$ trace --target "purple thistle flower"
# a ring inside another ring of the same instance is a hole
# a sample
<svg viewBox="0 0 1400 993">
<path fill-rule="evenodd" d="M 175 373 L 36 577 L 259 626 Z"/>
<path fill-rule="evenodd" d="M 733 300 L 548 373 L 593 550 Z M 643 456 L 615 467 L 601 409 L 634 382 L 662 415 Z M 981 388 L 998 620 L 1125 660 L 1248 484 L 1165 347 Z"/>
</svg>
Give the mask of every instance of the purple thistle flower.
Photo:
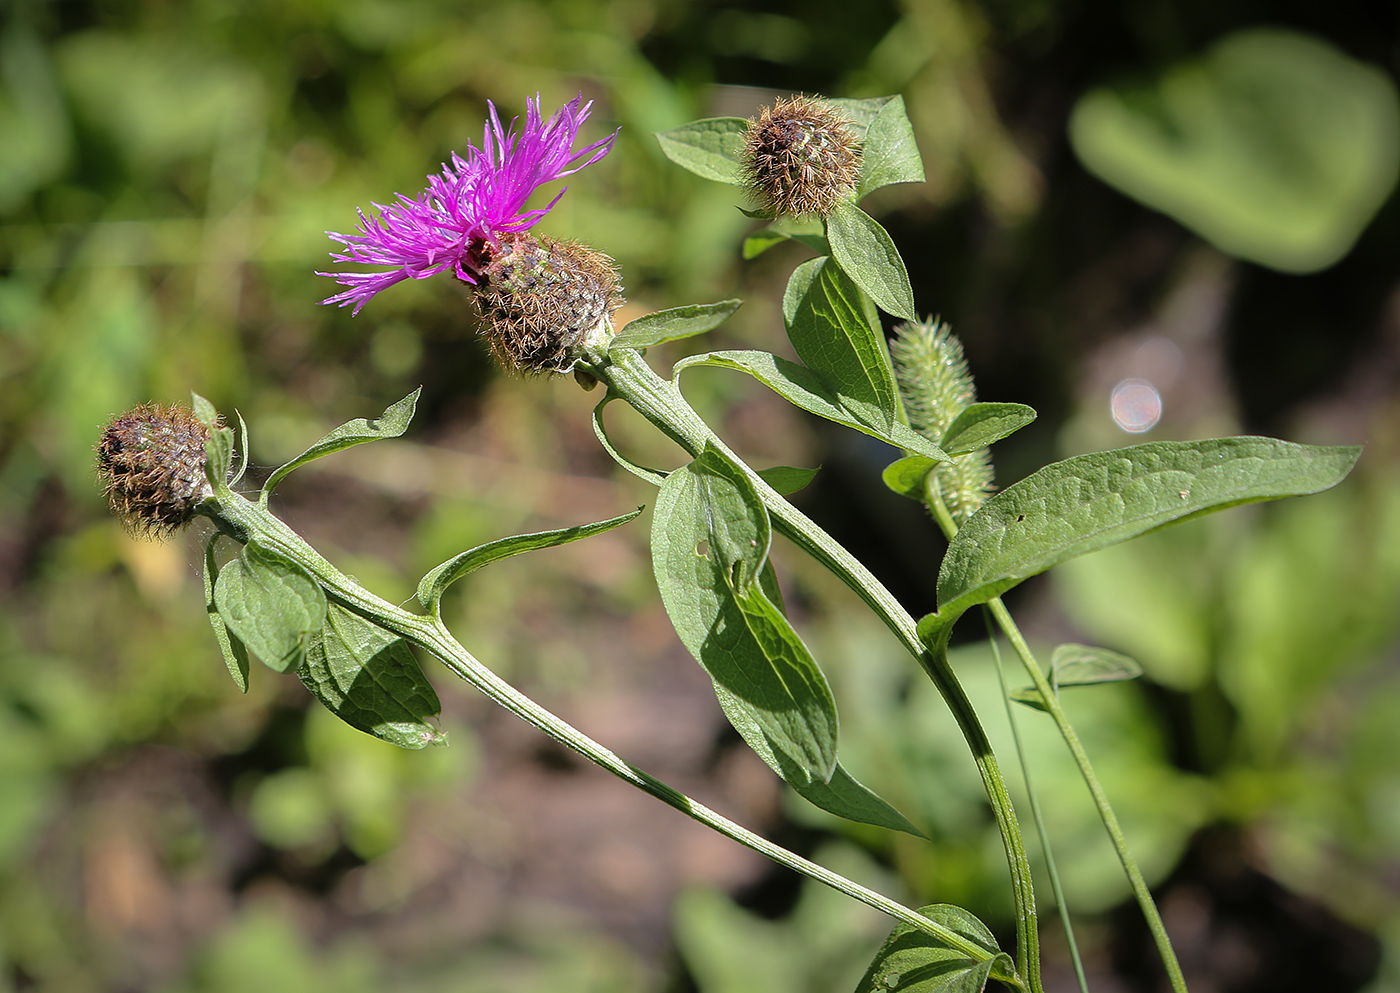
<svg viewBox="0 0 1400 993">
<path fill-rule="evenodd" d="M 349 288 L 320 302 L 353 307 L 356 315 L 372 296 L 406 278 L 422 279 L 450 269 L 463 281 L 475 285 L 488 260 L 487 246 L 497 246 L 501 235 L 526 231 L 547 215 L 564 191 L 543 207 L 524 212 L 525 202 L 538 187 L 574 173 L 608 154 L 617 132 L 576 152 L 572 148 L 581 125 L 590 116 L 592 101 L 582 105 L 581 93 L 545 122 L 539 108 L 540 99 L 528 100 L 525 126 L 517 133 L 515 119 L 508 132 L 503 129 L 493 103 L 488 102 L 489 116 L 480 150 L 469 143 L 465 157 L 454 154 L 439 174 L 428 176 L 428 187 L 415 200 L 396 193 L 397 202 L 388 205 L 374 204 L 379 214 L 373 218 L 359 210 L 358 234 L 326 233 L 346 249 L 331 254 L 334 261 L 393 266 L 387 271 L 318 272 Z"/>
</svg>

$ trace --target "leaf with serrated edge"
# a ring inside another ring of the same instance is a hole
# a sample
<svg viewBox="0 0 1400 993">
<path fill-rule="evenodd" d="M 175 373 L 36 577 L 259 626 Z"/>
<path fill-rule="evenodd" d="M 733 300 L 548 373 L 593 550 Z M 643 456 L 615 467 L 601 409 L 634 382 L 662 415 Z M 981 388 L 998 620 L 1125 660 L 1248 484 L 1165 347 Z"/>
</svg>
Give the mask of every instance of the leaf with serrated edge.
<svg viewBox="0 0 1400 993">
<path fill-rule="evenodd" d="M 895 421 L 885 432 L 864 423 L 841 406 L 839 398 L 815 373 L 801 365 L 763 351 L 725 350 L 688 357 L 675 365 L 672 373 L 677 375 L 686 369 L 699 366 L 724 368 L 747 373 L 801 409 L 886 442 L 896 447 L 920 453 L 941 462 L 952 461 L 938 447 L 901 422 Z"/>
<path fill-rule="evenodd" d="M 908 273 L 902 258 L 889 235 L 882 226 L 852 202 L 842 202 L 827 217 L 827 236 L 833 258 L 858 286 L 884 311 L 902 319 L 913 321 L 917 320 Z"/>
<path fill-rule="evenodd" d="M 613 347 L 642 348 L 707 332 L 720 324 L 736 311 L 743 302 L 737 298 L 714 303 L 691 305 L 660 311 L 635 319 L 624 326 L 610 344 Z"/>
<path fill-rule="evenodd" d="M 811 469 L 785 466 L 776 466 L 757 470 L 759 476 L 770 486 L 781 495 L 786 496 L 799 491 L 807 486 L 819 471 L 815 468 Z"/>
<path fill-rule="evenodd" d="M 441 705 L 434 689 L 422 671 L 405 639 L 335 604 L 330 603 L 322 636 L 312 642 L 297 673 L 305 685 L 332 713 L 351 726 L 403 748 L 414 749 L 446 742 L 446 736 L 427 721 L 440 713 Z"/>
<path fill-rule="evenodd" d="M 632 512 L 601 522 L 529 534 L 511 536 L 481 545 L 459 554 L 437 566 L 424 575 L 417 589 L 416 597 L 425 608 L 436 614 L 442 593 L 454 582 L 487 565 L 518 554 L 571 542 L 606 532 L 629 522 L 641 513 L 642 507 Z"/>
<path fill-rule="evenodd" d="M 1026 405 L 1011 403 L 975 403 L 959 414 L 945 432 L 939 446 L 950 455 L 957 456 L 987 447 L 1033 422 L 1037 416 L 1036 410 Z"/>
<path fill-rule="evenodd" d="M 207 615 L 228 670 L 239 690 L 246 693 L 248 687 L 249 661 L 246 646 L 229 631 L 218 611 L 214 595 L 215 582 L 220 572 L 215 555 L 215 546 L 221 535 L 216 532 L 205 545 L 203 581 Z"/>
<path fill-rule="evenodd" d="M 959 947 L 903 922 L 897 924 L 875 957 L 856 989 L 856 993 L 981 993 L 989 977 L 1012 979 L 1014 964 L 999 948 L 991 932 L 975 916 L 951 904 L 922 907 L 917 913 L 959 935 L 969 947 Z M 976 948 L 981 954 L 973 955 L 970 948 Z"/>
<path fill-rule="evenodd" d="M 865 136 L 862 157 L 862 169 L 857 196 L 862 197 L 876 189 L 893 184 L 924 181 L 925 175 L 912 124 L 907 115 L 902 96 L 895 96 L 887 101 L 872 122 Z"/>
<path fill-rule="evenodd" d="M 414 414 L 417 400 L 421 392 L 421 387 L 389 407 L 376 419 L 356 418 L 334 429 L 301 454 L 272 473 L 262 487 L 264 496 L 271 493 L 281 480 L 292 471 L 318 458 L 360 444 L 377 440 L 399 437 L 405 432 Z"/>
<path fill-rule="evenodd" d="M 698 120 L 674 129 L 655 133 L 663 152 L 671 161 L 704 178 L 737 186 L 744 185 L 739 160 L 749 122 L 740 118 L 726 117 Z"/>
<path fill-rule="evenodd" d="M 319 584 L 297 564 L 255 542 L 249 542 L 238 557 L 225 564 L 214 582 L 214 598 L 220 616 L 232 634 L 243 642 L 267 666 L 277 672 L 290 672 L 300 665 L 308 645 L 325 623 L 326 598 Z"/>
<path fill-rule="evenodd" d="M 1262 437 L 1239 437 L 1190 442 L 1155 442 L 1075 457 L 1046 467 L 992 497 L 964 524 L 950 544 L 938 577 L 939 612 L 958 612 L 989 599 L 1060 562 L 1191 518 L 1241 504 L 1319 492 L 1337 484 L 1347 475 L 1359 454 L 1360 448 L 1305 446 Z"/>
<path fill-rule="evenodd" d="M 842 267 L 819 260 L 811 275 L 794 273 L 793 280 L 807 284 L 787 324 L 788 336 L 803 363 L 836 392 L 840 406 L 866 424 L 887 434 L 898 415 L 897 389 L 885 350 L 883 334 L 874 311 L 868 312 L 859 289 Z M 785 294 L 785 313 L 789 305 Z"/>
</svg>

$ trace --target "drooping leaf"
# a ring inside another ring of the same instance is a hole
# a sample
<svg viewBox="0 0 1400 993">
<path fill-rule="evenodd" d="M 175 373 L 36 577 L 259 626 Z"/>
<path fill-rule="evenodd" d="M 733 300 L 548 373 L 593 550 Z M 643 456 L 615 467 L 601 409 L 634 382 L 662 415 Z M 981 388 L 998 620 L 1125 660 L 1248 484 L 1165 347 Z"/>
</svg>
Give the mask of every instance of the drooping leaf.
<svg viewBox="0 0 1400 993">
<path fill-rule="evenodd" d="M 301 454 L 272 473 L 264 484 L 262 490 L 264 498 L 292 471 L 318 458 L 362 443 L 401 436 L 407 428 L 414 414 L 417 400 L 421 392 L 421 387 L 389 407 L 376 419 L 356 418 L 334 429 Z"/>
<path fill-rule="evenodd" d="M 720 324 L 736 311 L 743 301 L 737 298 L 714 303 L 690 305 L 656 312 L 636 319 L 624 326 L 610 344 L 611 347 L 642 348 L 707 332 Z"/>
<path fill-rule="evenodd" d="M 1076 686 L 1082 686 L 1133 679 L 1142 675 L 1143 669 L 1133 658 L 1106 649 L 1072 643 L 1058 645 L 1053 653 L 1047 679 L 1053 689 Z M 1011 692 L 1012 699 L 1034 709 L 1046 710 L 1045 702 L 1036 686 L 1028 686 Z"/>
<path fill-rule="evenodd" d="M 1305 446 L 1262 437 L 1239 437 L 1190 442 L 1156 442 L 1075 457 L 1046 467 L 992 497 L 965 523 L 950 544 L 938 578 L 940 613 L 958 612 L 989 599 L 1060 562 L 1199 515 L 1242 504 L 1318 492 L 1332 487 L 1347 475 L 1359 454 L 1359 448 Z"/>
<path fill-rule="evenodd" d="M 884 311 L 905 320 L 918 320 L 908 273 L 900 253 L 883 227 L 853 202 L 845 202 L 837 206 L 827 217 L 827 238 L 831 248 L 832 257 L 857 285 Z"/>
<path fill-rule="evenodd" d="M 758 475 L 781 495 L 786 496 L 799 491 L 806 487 L 819 471 L 815 468 L 811 469 L 785 466 L 776 466 L 758 470 Z"/>
<path fill-rule="evenodd" d="M 304 684 L 332 713 L 353 727 L 406 749 L 418 749 L 430 744 L 446 744 L 446 735 L 427 722 L 441 712 L 438 696 L 424 674 L 407 642 L 401 637 L 332 602 L 328 608 L 322 636 L 311 641 L 298 674 Z"/>
<path fill-rule="evenodd" d="M 230 675 L 241 692 L 247 693 L 249 668 L 247 649 L 239 639 L 230 632 L 218 611 L 214 595 L 215 583 L 220 572 L 215 555 L 215 546 L 221 535 L 216 532 L 205 545 L 203 580 L 207 615 Z"/>
<path fill-rule="evenodd" d="M 900 421 L 893 421 L 885 430 L 867 424 L 842 406 L 841 398 L 814 373 L 806 367 L 766 352 L 745 350 L 724 350 L 689 357 L 676 364 L 673 371 L 676 375 L 688 368 L 706 366 L 731 369 L 747 373 L 798 407 L 811 413 L 879 439 L 895 447 L 917 452 L 941 462 L 952 461 L 938 447 Z"/>
<path fill-rule="evenodd" d="M 897 924 L 875 957 L 855 993 L 981 993 L 989 977 L 1011 979 L 1014 975 L 1014 965 L 1009 956 L 1001 952 L 991 932 L 975 917 L 961 908 L 950 905 L 934 905 L 920 908 L 918 913 L 952 932 L 960 941 L 940 939 L 903 922 Z"/>
<path fill-rule="evenodd" d="M 1037 416 L 1036 410 L 1026 405 L 1013 403 L 974 403 L 956 417 L 943 436 L 940 447 L 954 457 L 987 447 L 1033 422 Z"/>
<path fill-rule="evenodd" d="M 592 422 L 595 435 L 602 446 L 617 464 L 639 478 L 653 485 L 660 486 L 668 474 L 667 472 L 638 465 L 623 456 L 613 443 L 607 432 L 603 417 L 603 413 L 607 405 L 617 398 L 609 393 L 596 405 L 592 413 Z"/>
<path fill-rule="evenodd" d="M 487 565 L 518 554 L 571 542 L 606 532 L 629 522 L 641 513 L 642 507 L 632 512 L 601 522 L 529 534 L 511 536 L 487 543 L 463 552 L 435 567 L 423 576 L 416 593 L 417 599 L 430 612 L 436 613 L 443 593 L 452 583 Z"/>
<path fill-rule="evenodd" d="M 671 161 L 704 178 L 739 186 L 744 185 L 739 160 L 749 122 L 741 118 L 725 117 L 699 120 L 668 131 L 655 133 L 663 152 Z"/>
<path fill-rule="evenodd" d="M 887 488 L 898 494 L 920 502 L 924 501 L 926 495 L 925 482 L 928 475 L 939 463 L 925 456 L 915 455 L 900 459 L 890 464 L 882 473 L 882 479 Z"/>
<path fill-rule="evenodd" d="M 318 583 L 296 563 L 256 542 L 249 542 L 238 557 L 229 561 L 219 572 L 214 584 L 214 599 L 220 616 L 234 637 L 238 638 L 267 666 L 277 672 L 288 672 L 300 667 L 308 646 L 324 626 L 327 606 L 325 595 Z"/>
<path fill-rule="evenodd" d="M 862 154 L 862 168 L 857 196 L 862 197 L 874 190 L 892 184 L 924 181 L 925 173 L 911 122 L 908 117 L 902 96 L 895 96 L 887 99 L 871 123 L 865 136 Z"/>
<path fill-rule="evenodd" d="M 837 726 L 835 703 L 824 676 L 784 617 L 754 581 L 763 567 L 771 534 L 766 510 L 741 470 L 710 446 L 695 461 L 672 472 L 662 485 L 654 508 L 652 539 L 654 571 L 665 606 L 681 640 L 712 677 L 722 706 L 739 733 L 780 774 L 794 782 L 828 781 L 834 772 Z"/>
</svg>

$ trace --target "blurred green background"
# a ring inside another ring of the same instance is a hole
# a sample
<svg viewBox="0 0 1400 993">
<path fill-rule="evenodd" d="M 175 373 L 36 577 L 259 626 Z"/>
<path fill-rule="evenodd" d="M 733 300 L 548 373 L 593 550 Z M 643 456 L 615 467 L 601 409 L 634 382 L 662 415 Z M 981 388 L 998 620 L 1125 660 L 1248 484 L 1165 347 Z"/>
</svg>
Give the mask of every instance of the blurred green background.
<svg viewBox="0 0 1400 993">
<path fill-rule="evenodd" d="M 84 991 L 836 991 L 852 988 L 888 925 L 862 908 L 805 887 L 556 749 L 428 667 L 443 695 L 451 748 L 406 754 L 335 723 L 294 680 L 259 670 L 246 697 L 230 685 L 201 611 L 197 539 L 155 544 L 127 537 L 100 504 L 90 453 L 105 418 L 135 403 L 200 393 L 249 422 L 255 466 L 277 465 L 343 419 L 373 414 L 421 383 L 425 400 L 407 439 L 357 449 L 297 473 L 280 490 L 279 512 L 339 565 L 391 600 L 407 600 L 421 571 L 469 545 L 519 531 L 602 519 L 652 499 L 646 487 L 615 472 L 590 434 L 590 397 L 568 380 L 519 382 L 496 374 L 476 339 L 466 295 L 448 278 L 398 285 L 356 317 L 324 307 L 327 230 L 351 230 L 356 208 L 416 190 L 449 151 L 479 138 L 488 98 L 512 116 L 538 91 L 549 108 L 580 92 L 597 102 L 587 141 L 622 127 L 613 154 L 581 174 L 539 231 L 586 241 L 621 263 L 632 313 L 738 294 L 749 302 L 706 346 L 783 348 L 778 302 L 796 245 L 742 263 L 734 193 L 667 165 L 649 134 L 699 116 L 748 115 L 777 94 L 906 95 L 930 179 L 869 200 L 906 253 L 920 309 L 953 321 L 986 399 L 1033 403 L 1042 419 L 996 451 L 1003 486 L 1056 457 L 1152 439 L 1251 431 L 1311 442 L 1369 444 L 1351 480 L 1319 498 L 1232 512 L 1073 563 L 1016 591 L 1011 604 L 1040 644 L 1084 640 L 1134 655 L 1149 673 L 1140 683 L 1066 694 L 1199 991 L 1400 989 L 1400 202 L 1395 195 L 1400 17 L 1392 5 L 1235 0 L 699 3 L 692 0 L 148 0 L 5 0 L 0 20 L 0 990 Z M 793 802 L 726 728 L 703 675 L 675 641 L 651 583 L 643 524 L 474 575 L 446 607 L 455 631 L 487 663 L 633 761 L 791 846 L 912 902 L 961 902 L 1007 934 L 1006 876 L 973 771 L 941 704 L 851 596 L 786 548 L 776 553 L 794 615 L 838 689 L 846 764 L 928 830 L 934 844 L 844 826 Z M 807 420 L 748 383 L 705 370 L 687 388 L 753 462 L 825 466 L 800 503 L 863 556 L 916 614 L 930 609 L 941 541 L 920 511 L 877 485 L 889 450 Z M 1159 977 L 1100 829 L 1044 718 L 1020 716 L 1097 990 L 1157 990 Z M 957 663 L 998 741 L 1007 738 L 990 656 L 970 624 Z M 641 460 L 674 465 L 679 456 L 641 424 L 610 411 L 616 438 Z M 1046 927 L 1051 988 L 1070 981 L 1059 939 Z"/>
</svg>

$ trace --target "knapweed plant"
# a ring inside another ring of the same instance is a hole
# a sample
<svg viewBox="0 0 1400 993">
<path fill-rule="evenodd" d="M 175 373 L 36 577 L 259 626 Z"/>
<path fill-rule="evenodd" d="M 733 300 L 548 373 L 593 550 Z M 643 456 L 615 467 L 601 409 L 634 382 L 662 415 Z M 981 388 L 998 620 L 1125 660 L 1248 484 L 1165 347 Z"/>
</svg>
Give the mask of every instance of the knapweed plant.
<svg viewBox="0 0 1400 993">
<path fill-rule="evenodd" d="M 1006 696 L 1050 716 L 1074 756 L 1155 938 L 1174 990 L 1186 986 L 1146 884 L 1058 696 L 1062 687 L 1130 678 L 1139 670 L 1121 655 L 1089 646 L 1060 646 L 1045 665 L 1028 646 L 999 595 L 1067 559 L 1235 505 L 1322 491 L 1346 477 L 1358 449 L 1311 447 L 1258 436 L 1148 443 L 1056 461 L 997 493 L 987 448 L 1036 417 L 1024 404 L 977 401 L 960 346 L 945 325 L 919 318 L 901 255 L 885 230 L 857 204 L 883 185 L 922 181 L 923 167 L 900 96 L 861 100 L 795 98 L 777 103 L 754 120 L 708 118 L 657 136 L 670 161 L 732 187 L 749 215 L 766 223 L 742 244 L 746 259 L 790 238 L 817 253 L 791 272 L 781 310 L 796 362 L 764 351 L 717 351 L 689 356 L 662 374 L 645 360 L 648 347 L 712 330 L 739 306 L 740 300 L 670 308 L 614 328 L 620 286 L 613 260 L 591 248 L 533 233 L 553 205 L 526 210 L 532 192 L 607 155 L 612 136 L 575 149 L 591 108 L 575 98 L 546 121 L 537 101 L 507 130 L 492 107 L 481 145 L 451 159 L 420 194 L 360 214 L 357 233 L 330 236 L 344 247 L 335 260 L 379 268 L 328 273 L 346 288 L 324 302 L 361 308 L 401 280 L 450 273 L 469 286 L 482 333 L 506 367 L 521 373 L 573 373 L 584 388 L 604 387 L 592 421 L 598 440 L 621 466 L 657 487 L 650 533 L 656 584 L 678 636 L 710 676 L 721 708 L 747 744 L 806 801 L 843 818 L 918 835 L 919 829 L 840 764 L 838 704 L 820 666 L 788 619 L 769 552 L 775 531 L 832 572 L 884 623 L 943 697 L 976 765 L 1005 848 L 1016 918 L 1016 948 L 1005 952 L 971 910 L 945 905 L 908 908 L 767 841 L 644 773 L 512 688 L 458 642 L 440 619 L 440 598 L 454 581 L 511 555 L 588 537 L 631 522 L 641 511 L 561 530 L 510 536 L 462 552 L 422 576 L 414 611 L 383 601 L 337 569 L 269 511 L 269 497 L 290 471 L 348 446 L 404 433 L 414 412 L 415 393 L 374 418 L 345 423 L 270 475 L 254 495 L 240 493 L 248 445 L 241 418 L 237 436 L 198 395 L 192 408 L 141 406 L 113 421 L 99 444 L 99 464 L 113 508 L 136 530 L 166 534 L 202 514 L 217 527 L 204 552 L 207 613 L 230 673 L 246 689 L 252 655 L 276 672 L 295 672 L 323 705 L 352 726 L 408 749 L 441 742 L 438 698 L 411 650 L 424 650 L 514 714 L 608 771 L 740 843 L 890 915 L 896 925 L 860 983 L 860 991 L 980 990 L 990 979 L 1015 990 L 1041 990 L 1037 905 L 1025 843 L 1002 767 L 946 653 L 954 622 L 976 607 L 1019 659 L 1031 684 Z M 682 372 L 712 365 L 752 376 L 800 409 L 878 439 L 897 450 L 882 478 L 893 491 L 923 504 L 949 540 L 937 577 L 938 609 L 917 619 L 854 556 L 787 500 L 816 470 L 750 467 L 690 406 L 679 387 Z M 689 454 L 692 461 L 667 471 L 634 464 L 609 440 L 603 412 L 613 402 L 628 404 Z M 1061 919 L 1075 948 L 1044 827 L 1033 810 Z M 887 341 L 879 311 L 900 321 Z"/>
</svg>

